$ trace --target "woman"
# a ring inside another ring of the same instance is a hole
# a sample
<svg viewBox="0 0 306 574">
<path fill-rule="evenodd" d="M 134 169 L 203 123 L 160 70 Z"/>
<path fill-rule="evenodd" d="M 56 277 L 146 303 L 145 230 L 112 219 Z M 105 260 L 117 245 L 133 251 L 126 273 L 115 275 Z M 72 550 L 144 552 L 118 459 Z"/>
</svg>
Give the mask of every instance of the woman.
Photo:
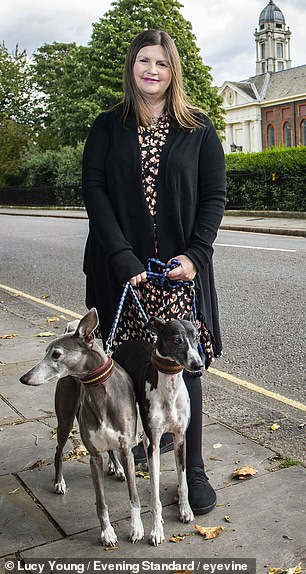
<svg viewBox="0 0 306 574">
<path fill-rule="evenodd" d="M 175 257 L 181 264 L 169 272 L 169 279 L 195 281 L 200 336 L 205 348 L 207 367 L 214 351 L 216 357 L 222 352 L 212 265 L 213 244 L 223 215 L 225 203 L 225 167 L 223 149 L 210 119 L 189 103 L 184 93 L 180 60 L 175 44 L 168 34 L 162 31 L 150 30 L 141 33 L 132 42 L 127 53 L 124 76 L 124 98 L 121 104 L 97 117 L 93 125 L 85 146 L 83 162 L 83 196 L 89 219 L 89 234 L 85 251 L 84 268 L 87 278 L 86 304 L 89 308 L 95 305 L 99 314 L 102 339 L 106 340 L 113 322 L 124 284 L 127 280 L 135 287 L 149 316 L 155 315 L 167 319 L 182 318 L 192 310 L 192 303 L 184 287 L 169 291 L 146 281 L 146 264 L 149 257 L 157 258 L 165 263 Z M 187 475 L 190 504 L 195 514 L 207 513 L 216 505 L 216 495 L 205 474 L 202 456 L 202 393 L 200 377 L 184 373 L 184 379 L 191 399 L 191 420 L 187 433 Z M 128 338 L 149 338 L 136 307 L 130 301 L 123 311 L 117 332 L 116 343 Z M 169 438 L 165 434 L 163 451 L 170 450 Z M 134 452 L 136 463 L 142 458 L 137 446 Z"/>
</svg>

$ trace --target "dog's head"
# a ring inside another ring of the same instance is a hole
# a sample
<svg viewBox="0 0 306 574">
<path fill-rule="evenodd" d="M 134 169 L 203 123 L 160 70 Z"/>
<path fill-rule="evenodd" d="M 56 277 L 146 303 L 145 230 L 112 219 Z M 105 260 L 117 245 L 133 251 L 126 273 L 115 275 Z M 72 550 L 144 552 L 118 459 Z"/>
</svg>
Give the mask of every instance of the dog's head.
<svg viewBox="0 0 306 574">
<path fill-rule="evenodd" d="M 31 385 L 40 385 L 52 379 L 58 379 L 69 375 L 77 377 L 81 377 L 90 370 L 90 353 L 96 344 L 94 340 L 94 332 L 99 323 L 96 309 L 92 308 L 80 321 L 74 321 L 68 324 L 64 335 L 54 340 L 47 346 L 45 356 L 38 364 L 20 378 L 20 383 Z"/>
<path fill-rule="evenodd" d="M 198 371 L 203 367 L 203 363 L 198 351 L 198 341 L 197 332 L 193 324 L 188 320 L 177 320 L 165 321 L 159 318 L 154 317 L 149 320 L 148 328 L 157 335 L 156 348 L 158 352 L 162 357 L 167 358 L 181 365 L 186 369 L 190 371 Z"/>
</svg>

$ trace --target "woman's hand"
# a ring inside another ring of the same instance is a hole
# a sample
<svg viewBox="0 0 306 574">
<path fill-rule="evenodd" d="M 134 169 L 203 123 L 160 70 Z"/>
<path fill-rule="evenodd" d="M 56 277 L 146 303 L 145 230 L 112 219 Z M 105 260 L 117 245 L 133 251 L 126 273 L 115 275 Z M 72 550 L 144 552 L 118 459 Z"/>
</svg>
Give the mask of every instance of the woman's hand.
<svg viewBox="0 0 306 574">
<path fill-rule="evenodd" d="M 174 269 L 170 270 L 168 274 L 169 279 L 174 280 L 189 281 L 193 280 L 197 272 L 196 268 L 194 264 L 187 256 L 183 255 L 179 255 L 174 258 L 180 261 L 180 265 Z M 169 259 L 168 264 L 172 263 Z"/>
<path fill-rule="evenodd" d="M 145 271 L 135 276 L 131 277 L 129 281 L 132 286 L 132 287 L 136 287 L 139 283 L 147 281 L 146 280 L 146 273 Z"/>
</svg>

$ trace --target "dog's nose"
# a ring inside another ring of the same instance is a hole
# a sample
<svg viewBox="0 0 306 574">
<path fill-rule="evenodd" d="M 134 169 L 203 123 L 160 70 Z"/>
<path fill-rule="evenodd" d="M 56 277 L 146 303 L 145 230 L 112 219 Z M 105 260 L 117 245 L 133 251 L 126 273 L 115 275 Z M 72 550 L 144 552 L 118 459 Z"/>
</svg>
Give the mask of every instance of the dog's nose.
<svg viewBox="0 0 306 574">
<path fill-rule="evenodd" d="M 19 381 L 23 384 L 28 384 L 28 379 L 27 375 L 22 375 L 24 376 L 20 377 Z"/>
</svg>

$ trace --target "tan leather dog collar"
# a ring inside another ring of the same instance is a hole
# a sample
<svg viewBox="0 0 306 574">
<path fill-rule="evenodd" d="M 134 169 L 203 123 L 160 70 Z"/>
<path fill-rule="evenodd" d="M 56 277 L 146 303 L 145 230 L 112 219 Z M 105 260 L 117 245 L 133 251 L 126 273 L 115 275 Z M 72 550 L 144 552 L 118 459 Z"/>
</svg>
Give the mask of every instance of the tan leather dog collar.
<svg viewBox="0 0 306 574">
<path fill-rule="evenodd" d="M 168 360 L 159 356 L 156 354 L 156 350 L 154 349 L 151 356 L 151 361 L 153 366 L 160 372 L 164 374 L 177 374 L 183 371 L 183 367 L 177 363 L 173 361 Z"/>
<path fill-rule="evenodd" d="M 80 379 L 80 382 L 84 384 L 94 384 L 96 385 L 105 383 L 111 375 L 113 370 L 114 364 L 113 360 L 109 356 L 107 361 L 101 366 L 94 371 L 90 373 L 87 377 Z"/>
</svg>

